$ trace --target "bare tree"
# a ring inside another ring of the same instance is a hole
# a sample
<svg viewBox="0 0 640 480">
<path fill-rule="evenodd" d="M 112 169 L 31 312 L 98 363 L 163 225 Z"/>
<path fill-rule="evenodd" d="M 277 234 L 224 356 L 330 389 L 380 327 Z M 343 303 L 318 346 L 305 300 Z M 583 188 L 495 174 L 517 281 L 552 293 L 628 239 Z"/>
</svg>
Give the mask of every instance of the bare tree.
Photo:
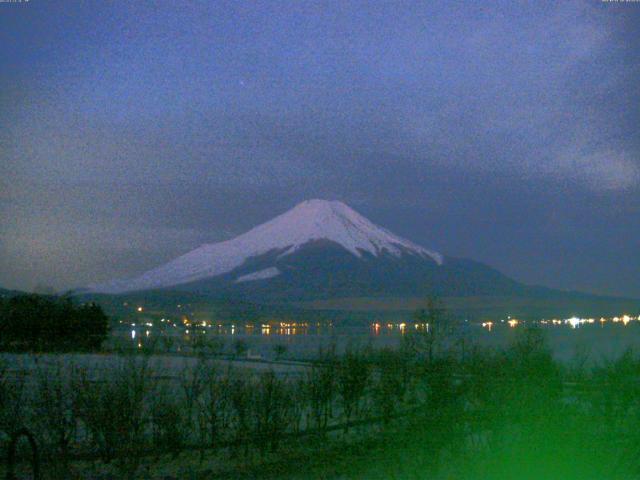
<svg viewBox="0 0 640 480">
<path fill-rule="evenodd" d="M 321 433 L 325 432 L 328 425 L 328 421 L 332 414 L 332 410 L 336 389 L 336 381 L 335 377 L 336 369 L 336 361 L 335 356 L 332 352 L 321 357 L 321 359 L 314 363 L 307 373 L 306 384 L 306 398 L 308 399 L 310 410 L 311 422 Z"/>
<path fill-rule="evenodd" d="M 199 357 L 194 363 L 186 365 L 181 372 L 179 380 L 184 400 L 183 407 L 186 413 L 186 420 L 191 428 L 195 428 L 195 410 L 198 400 L 202 395 L 206 387 L 207 375 L 207 366 L 203 358 Z"/>
<path fill-rule="evenodd" d="M 426 357 L 427 361 L 432 362 L 436 356 L 440 355 L 446 345 L 446 341 L 450 338 L 454 330 L 454 326 L 446 311 L 441 301 L 433 297 L 429 297 L 426 302 L 426 307 L 418 309 L 414 313 L 414 320 L 418 323 L 421 328 L 407 336 L 405 341 L 409 343 L 415 352 Z"/>
<path fill-rule="evenodd" d="M 349 423 L 354 415 L 357 417 L 359 413 L 362 399 L 364 398 L 370 378 L 371 368 L 369 361 L 366 357 L 365 353 L 361 352 L 348 350 L 340 360 L 337 365 L 337 387 L 345 420 L 345 432 L 347 432 L 349 427 Z"/>
<path fill-rule="evenodd" d="M 116 367 L 109 370 L 108 374 L 102 378 L 89 378 L 86 374 L 81 376 L 75 388 L 77 393 L 75 409 L 86 430 L 90 432 L 91 440 L 101 458 L 107 463 L 117 459 L 117 465 L 123 477 L 132 479 L 139 466 L 141 449 L 143 445 L 145 429 L 150 417 L 148 410 L 148 395 L 154 390 L 148 365 L 148 357 L 139 357 L 131 356 L 120 362 Z"/>
<path fill-rule="evenodd" d="M 275 451 L 282 436 L 289 425 L 290 417 L 289 412 L 292 399 L 287 382 L 277 377 L 277 375 L 271 370 L 260 375 L 256 386 L 256 395 L 253 404 L 253 421 L 256 439 L 259 443 L 259 452 L 264 453 L 267 444 Z"/>
<path fill-rule="evenodd" d="M 157 386 L 151 397 L 150 421 L 152 426 L 153 444 L 158 448 L 160 452 L 169 451 L 175 456 L 187 443 L 192 424 L 189 412 L 184 407 L 169 385 Z"/>
<path fill-rule="evenodd" d="M 399 350 L 383 349 L 377 353 L 375 362 L 376 368 L 372 393 L 375 410 L 382 415 L 385 425 L 389 423 L 398 406 L 404 404 L 410 391 L 413 377 L 410 367 L 412 363 L 411 358 L 404 349 Z"/>
<path fill-rule="evenodd" d="M 214 364 L 210 364 L 206 372 L 205 388 L 198 407 L 201 437 L 201 443 L 214 446 L 219 442 L 223 432 L 229 425 L 231 411 L 231 385 L 230 380 L 232 376 L 231 370 L 227 370 L 224 374 L 220 373 Z"/>
<path fill-rule="evenodd" d="M 237 374 L 235 371 L 234 374 L 230 379 L 229 384 L 229 390 L 232 418 L 232 428 L 234 429 L 236 445 L 245 444 L 245 454 L 249 452 L 247 443 L 250 439 L 251 425 L 251 404 L 254 400 L 252 387 L 246 377 Z"/>
<path fill-rule="evenodd" d="M 62 476 L 68 469 L 69 448 L 75 439 L 77 428 L 77 420 L 74 407 L 76 392 L 73 387 L 82 372 L 72 363 L 66 367 L 59 359 L 54 365 L 38 366 L 36 373 L 36 386 L 33 407 L 34 418 L 38 427 L 39 435 L 39 441 L 48 447 L 45 451 L 52 452 L 50 460 L 54 461 L 56 467 L 62 468 Z"/>
</svg>

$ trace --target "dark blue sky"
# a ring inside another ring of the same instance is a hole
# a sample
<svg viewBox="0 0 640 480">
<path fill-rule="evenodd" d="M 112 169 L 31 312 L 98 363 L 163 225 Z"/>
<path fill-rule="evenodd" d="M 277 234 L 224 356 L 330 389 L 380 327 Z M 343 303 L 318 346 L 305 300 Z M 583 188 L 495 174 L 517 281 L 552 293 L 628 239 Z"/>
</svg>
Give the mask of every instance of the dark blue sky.
<svg viewBox="0 0 640 480">
<path fill-rule="evenodd" d="M 399 234 L 444 253 L 483 261 L 522 281 L 563 288 L 640 297 L 640 3 L 588 1 L 537 2 L 157 2 L 71 2 L 34 0 L 0 6 L 0 286 L 29 289 L 39 284 L 61 289 L 138 273 L 201 244 L 234 236 L 310 197 L 338 199 Z"/>
</svg>

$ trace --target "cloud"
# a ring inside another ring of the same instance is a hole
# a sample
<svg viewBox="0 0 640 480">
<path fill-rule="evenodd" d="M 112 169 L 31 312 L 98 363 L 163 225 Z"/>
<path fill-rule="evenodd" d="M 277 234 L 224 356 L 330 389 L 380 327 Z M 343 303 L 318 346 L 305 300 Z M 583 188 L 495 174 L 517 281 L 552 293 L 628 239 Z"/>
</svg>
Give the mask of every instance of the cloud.
<svg viewBox="0 0 640 480">
<path fill-rule="evenodd" d="M 640 162 L 633 159 L 628 153 L 607 150 L 585 153 L 575 150 L 566 152 L 557 157 L 554 162 L 550 165 L 553 169 L 550 173 L 566 178 L 570 178 L 589 185 L 592 189 L 601 191 L 614 190 L 625 190 L 640 185 Z"/>
<path fill-rule="evenodd" d="M 38 284 L 50 285 L 57 289 L 82 286 L 94 282 L 129 276 L 169 260 L 210 239 L 213 235 L 190 229 L 182 229 L 162 227 L 144 227 L 108 221 L 80 223 L 45 216 L 25 219 L 13 218 L 10 231 L 0 232 L 0 255 L 13 261 L 0 264 L 0 285 L 18 288 L 31 288 Z"/>
</svg>

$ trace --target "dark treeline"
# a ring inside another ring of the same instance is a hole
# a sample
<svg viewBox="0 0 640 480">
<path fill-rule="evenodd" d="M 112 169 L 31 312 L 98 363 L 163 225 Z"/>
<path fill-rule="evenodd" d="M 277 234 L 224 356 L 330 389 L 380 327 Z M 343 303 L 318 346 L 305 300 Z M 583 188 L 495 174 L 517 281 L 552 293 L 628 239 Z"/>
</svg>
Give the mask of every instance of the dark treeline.
<svg viewBox="0 0 640 480">
<path fill-rule="evenodd" d="M 40 442 L 48 478 L 94 478 L 109 470 L 114 478 L 184 478 L 189 471 L 192 478 L 304 478 L 304 471 L 310 478 L 523 479 L 636 479 L 640 471 L 640 358 L 630 352 L 614 361 L 588 365 L 583 356 L 567 366 L 554 361 L 541 329 L 523 329 L 510 347 L 498 351 L 452 341 L 453 324 L 443 321 L 439 311 L 422 312 L 431 323 L 428 331 L 409 334 L 399 349 L 352 349 L 339 356 L 333 348 L 319 352 L 317 361 L 294 373 L 275 370 L 258 371 L 238 368 L 203 356 L 191 359 L 173 374 L 152 354 L 115 356 L 111 365 L 84 365 L 67 361 L 39 363 L 28 379 L 0 367 L 0 441 L 7 442 L 13 430 L 26 426 Z M 181 476 L 167 476 L 159 467 L 162 462 L 185 466 Z M 76 461 L 81 458 L 92 459 L 91 468 Z"/>
<path fill-rule="evenodd" d="M 109 321 L 99 305 L 93 304 L 76 305 L 70 298 L 29 294 L 23 294 L 0 300 L 0 349 L 7 351 L 88 351 L 99 349 L 109 330 Z"/>
</svg>

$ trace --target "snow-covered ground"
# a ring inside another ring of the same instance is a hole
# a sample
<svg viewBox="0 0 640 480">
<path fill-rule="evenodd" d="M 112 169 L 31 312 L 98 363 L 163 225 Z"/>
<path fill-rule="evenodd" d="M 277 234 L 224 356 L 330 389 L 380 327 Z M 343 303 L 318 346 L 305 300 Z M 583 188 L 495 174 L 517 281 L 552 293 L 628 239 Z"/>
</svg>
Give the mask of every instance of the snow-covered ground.
<svg viewBox="0 0 640 480">
<path fill-rule="evenodd" d="M 60 368 L 66 371 L 75 368 L 85 370 L 91 377 L 102 378 L 108 374 L 110 370 L 118 367 L 125 359 L 119 354 L 83 354 L 79 353 L 69 354 L 36 354 L 0 353 L 0 364 L 4 364 L 12 375 L 24 375 L 28 382 L 34 382 L 38 373 Z M 167 381 L 178 381 L 181 375 L 186 369 L 194 366 L 198 360 L 195 356 L 167 355 L 157 354 L 149 357 L 148 367 L 151 376 L 160 378 Z M 208 362 L 217 365 L 222 372 L 229 367 L 237 371 L 258 372 L 272 370 L 281 375 L 292 377 L 302 375 L 308 367 L 302 364 L 297 365 L 285 362 L 279 363 L 245 360 L 213 360 L 209 359 Z"/>
</svg>

